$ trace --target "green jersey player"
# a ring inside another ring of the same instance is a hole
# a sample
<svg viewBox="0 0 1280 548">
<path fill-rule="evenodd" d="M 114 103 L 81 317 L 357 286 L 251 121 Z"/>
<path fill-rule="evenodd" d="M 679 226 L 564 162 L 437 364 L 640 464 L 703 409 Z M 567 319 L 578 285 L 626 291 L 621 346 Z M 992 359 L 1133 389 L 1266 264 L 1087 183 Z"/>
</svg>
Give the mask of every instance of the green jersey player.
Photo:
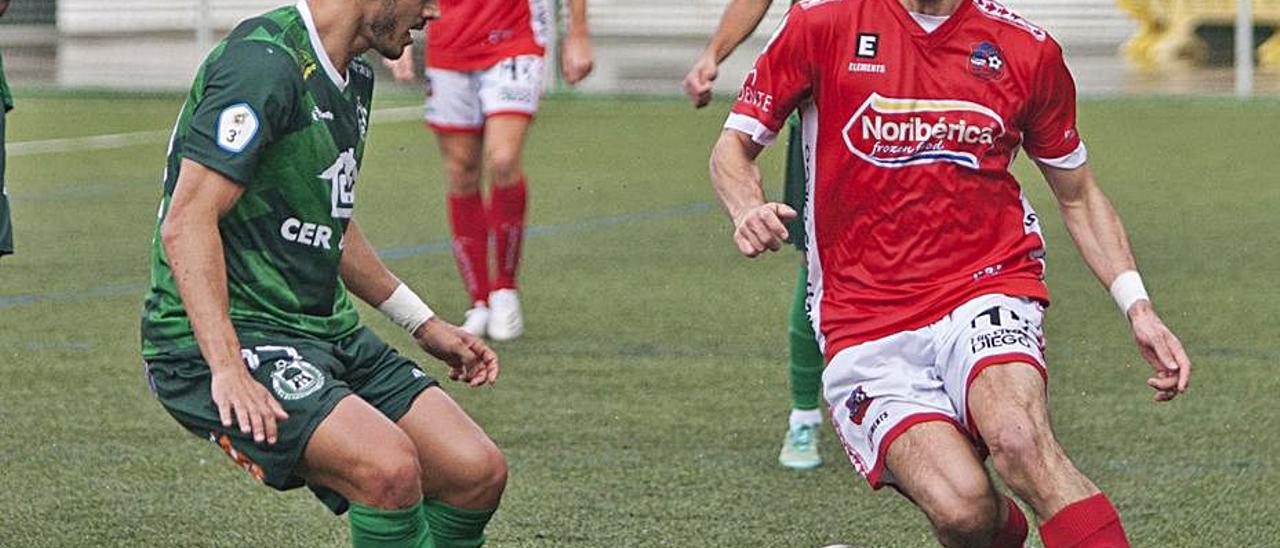
<svg viewBox="0 0 1280 548">
<path fill-rule="evenodd" d="M 354 546 L 478 546 L 506 483 L 506 462 L 492 441 L 421 369 L 360 325 L 350 294 L 375 306 L 412 333 L 419 346 L 448 365 L 450 377 L 477 386 L 494 382 L 500 365 L 484 342 L 442 321 L 384 266 L 352 217 L 368 125 L 374 73 L 358 55 L 369 49 L 394 57 L 439 10 L 434 0 L 302 0 L 245 21 L 214 49 L 199 70 L 172 136 L 151 262 L 152 281 L 142 320 L 142 351 L 151 385 L 166 410 L 189 431 L 220 446 L 236 463 L 265 484 L 281 490 L 307 485 L 337 514 L 347 510 Z"/>
<path fill-rule="evenodd" d="M 5 170 L 5 128 L 7 112 L 13 108 L 13 101 L 4 74 L 3 63 L 0 59 L 0 257 L 13 253 L 12 228 L 8 198 L 5 188 L 4 174 Z M 0 17 L 6 12 L 9 4 L 9 0 L 0 0 Z"/>
<path fill-rule="evenodd" d="M 802 253 L 798 279 L 794 292 L 789 317 L 789 374 L 792 402 L 789 426 L 779 456 L 779 463 L 791 469 L 809 469 L 819 466 L 822 462 L 817 443 L 821 420 L 819 406 L 823 360 L 806 310 L 808 270 Z M 718 28 L 702 54 L 684 79 L 683 87 L 696 108 L 702 108 L 710 102 L 712 85 L 718 74 L 719 65 L 753 32 L 772 4 L 772 0 L 732 0 L 725 10 Z M 806 181 L 799 118 L 794 114 L 789 121 L 789 135 L 784 182 L 784 202 L 801 214 L 786 223 L 788 241 L 803 251 L 805 246 L 804 215 Z"/>
</svg>

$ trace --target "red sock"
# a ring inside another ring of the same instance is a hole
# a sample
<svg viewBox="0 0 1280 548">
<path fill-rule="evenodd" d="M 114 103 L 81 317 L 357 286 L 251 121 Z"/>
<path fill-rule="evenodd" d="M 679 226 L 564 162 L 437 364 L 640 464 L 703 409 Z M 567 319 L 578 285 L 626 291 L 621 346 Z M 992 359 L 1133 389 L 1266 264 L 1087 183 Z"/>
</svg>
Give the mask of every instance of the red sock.
<svg viewBox="0 0 1280 548">
<path fill-rule="evenodd" d="M 1028 523 L 1025 515 L 1014 501 L 1008 497 L 1004 497 L 1008 510 L 1008 516 L 1003 528 L 998 531 L 992 543 L 992 548 L 1023 548 L 1028 534 Z"/>
<path fill-rule="evenodd" d="M 1130 546 L 1119 517 L 1109 499 L 1102 492 L 1092 496 L 1070 504 L 1051 517 L 1039 527 L 1040 534 L 1046 548 L 1126 548 Z"/>
<path fill-rule="evenodd" d="M 527 182 L 522 178 L 513 185 L 503 186 L 493 185 L 491 192 L 490 225 L 495 237 L 497 257 L 497 271 L 494 289 L 513 289 L 517 287 L 516 279 L 525 227 L 525 215 L 527 203 Z"/>
<path fill-rule="evenodd" d="M 489 291 L 488 246 L 488 229 L 482 195 L 478 192 L 471 194 L 448 194 L 449 217 L 453 235 L 453 249 L 456 262 L 464 284 L 473 302 L 487 302 Z"/>
</svg>

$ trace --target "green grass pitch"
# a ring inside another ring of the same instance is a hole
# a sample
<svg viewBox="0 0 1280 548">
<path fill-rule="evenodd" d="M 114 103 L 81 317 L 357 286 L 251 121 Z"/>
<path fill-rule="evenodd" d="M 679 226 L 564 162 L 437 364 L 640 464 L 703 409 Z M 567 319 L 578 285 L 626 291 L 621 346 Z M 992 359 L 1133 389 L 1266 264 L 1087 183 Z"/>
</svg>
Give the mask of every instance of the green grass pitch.
<svg viewBox="0 0 1280 548">
<path fill-rule="evenodd" d="M 552 98 L 538 117 L 526 158 L 531 189 L 531 231 L 522 272 L 528 334 L 516 342 L 496 345 L 504 367 L 496 388 L 447 387 L 503 448 L 511 463 L 509 491 L 488 533 L 494 547 L 715 546 L 816 547 L 840 541 L 867 547 L 932 545 L 924 518 L 892 491 L 871 492 L 849 465 L 829 428 L 823 428 L 824 467 L 809 473 L 786 472 L 774 462 L 787 411 L 785 319 L 798 259 L 792 250 L 751 261 L 737 255 L 706 178 L 706 159 L 727 105 L 696 113 L 680 100 Z M 1016 167 L 1046 225 L 1053 304 L 1046 323 L 1055 428 L 1076 463 L 1111 495 L 1138 547 L 1280 546 L 1280 422 L 1277 404 L 1280 339 L 1280 195 L 1279 102 L 1202 99 L 1094 99 L 1081 103 L 1081 125 L 1100 179 L 1126 221 L 1150 290 L 1167 322 L 1182 337 L 1196 366 L 1191 392 L 1172 404 L 1156 405 L 1143 381 L 1147 373 L 1121 316 L 1074 251 L 1043 182 L 1025 160 Z M 179 108 L 180 96 L 27 94 L 9 118 L 9 181 L 19 255 L 0 260 L 0 546 L 344 546 L 347 528 L 302 490 L 283 494 L 260 487 L 211 444 L 185 433 L 149 395 L 143 380 L 137 329 L 164 154 L 163 137 L 124 147 L 30 154 L 21 142 L 169 129 Z M 442 170 L 432 140 L 419 121 L 375 123 L 360 181 L 358 219 L 393 268 L 455 322 L 468 303 L 448 252 Z M 363 318 L 391 341 L 407 349 L 409 338 L 365 306 Z M 781 147 L 764 157 L 762 169 L 776 194 Z M 387 94 L 375 108 L 416 106 L 417 96 Z"/>
</svg>

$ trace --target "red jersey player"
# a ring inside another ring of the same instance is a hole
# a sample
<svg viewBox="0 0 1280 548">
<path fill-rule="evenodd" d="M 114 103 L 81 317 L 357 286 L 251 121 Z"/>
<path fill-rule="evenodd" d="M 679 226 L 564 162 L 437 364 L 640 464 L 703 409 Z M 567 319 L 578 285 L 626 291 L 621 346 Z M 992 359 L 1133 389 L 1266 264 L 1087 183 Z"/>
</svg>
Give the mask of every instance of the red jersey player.
<svg viewBox="0 0 1280 548">
<path fill-rule="evenodd" d="M 1191 366 L 1177 338 L 1161 322 L 1143 288 L 1120 219 L 1094 180 L 1075 121 L 1075 89 L 1058 44 L 1043 30 L 993 0 L 807 0 L 792 8 L 748 75 L 711 158 L 711 179 L 735 226 L 734 242 L 747 257 L 779 248 L 786 233 L 781 221 L 796 215 L 787 205 L 765 202 L 754 158 L 773 140 L 793 109 L 802 112 L 808 186 L 805 220 L 808 243 L 810 313 L 828 364 L 823 374 L 824 396 L 853 465 L 875 488 L 891 483 L 923 510 L 946 546 L 1022 546 L 1028 523 L 1016 504 L 998 494 L 979 457 L 988 450 L 1001 477 L 1036 513 L 1045 547 L 1128 545 L 1112 503 L 1069 460 L 1052 435 L 1047 412 L 1042 322 L 1049 295 L 1043 281 L 1044 249 L 1039 220 L 1008 169 L 1020 148 L 1036 161 L 1059 202 L 1064 221 L 1084 259 L 1127 315 L 1140 351 L 1156 371 L 1148 383 L 1162 402 L 1186 390 Z"/>
<path fill-rule="evenodd" d="M 519 336 L 523 330 L 523 320 L 517 292 L 517 273 L 524 230 L 527 191 L 521 156 L 528 127 L 536 111 L 543 87 L 543 59 L 553 17 L 548 0 L 440 0 L 441 17 L 429 27 L 426 56 L 426 124 L 435 132 L 449 180 L 448 205 L 456 262 L 473 304 L 462 327 L 472 334 L 505 341 Z M 562 74 L 568 83 L 575 84 L 590 73 L 594 61 L 586 23 L 585 0 L 569 0 L 570 21 L 562 50 Z M 404 55 L 397 61 L 388 63 L 398 80 L 413 79 L 412 55 Z M 482 159 L 492 185 L 487 205 L 481 194 Z M 496 249 L 496 278 L 489 278 L 489 241 L 492 235 Z"/>
</svg>

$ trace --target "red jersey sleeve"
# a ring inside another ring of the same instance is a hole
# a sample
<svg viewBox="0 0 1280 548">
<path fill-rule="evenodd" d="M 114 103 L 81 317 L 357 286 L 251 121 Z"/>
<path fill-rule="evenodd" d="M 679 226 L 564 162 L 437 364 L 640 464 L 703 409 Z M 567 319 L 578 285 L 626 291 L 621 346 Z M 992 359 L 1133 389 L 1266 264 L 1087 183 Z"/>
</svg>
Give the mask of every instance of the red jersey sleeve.
<svg viewBox="0 0 1280 548">
<path fill-rule="evenodd" d="M 747 75 L 724 127 L 750 135 L 756 143 L 767 146 L 773 142 L 789 115 L 809 92 L 812 82 L 811 59 L 805 9 L 800 4 L 791 8 L 759 55 L 752 70 Z"/>
<path fill-rule="evenodd" d="M 1064 61 L 1061 47 L 1050 39 L 1043 49 L 1033 85 L 1025 132 L 1025 148 L 1031 157 L 1042 164 L 1061 169 L 1074 169 L 1084 165 L 1087 159 L 1087 151 L 1079 135 L 1076 124 L 1076 90 L 1074 81 Z"/>
</svg>

